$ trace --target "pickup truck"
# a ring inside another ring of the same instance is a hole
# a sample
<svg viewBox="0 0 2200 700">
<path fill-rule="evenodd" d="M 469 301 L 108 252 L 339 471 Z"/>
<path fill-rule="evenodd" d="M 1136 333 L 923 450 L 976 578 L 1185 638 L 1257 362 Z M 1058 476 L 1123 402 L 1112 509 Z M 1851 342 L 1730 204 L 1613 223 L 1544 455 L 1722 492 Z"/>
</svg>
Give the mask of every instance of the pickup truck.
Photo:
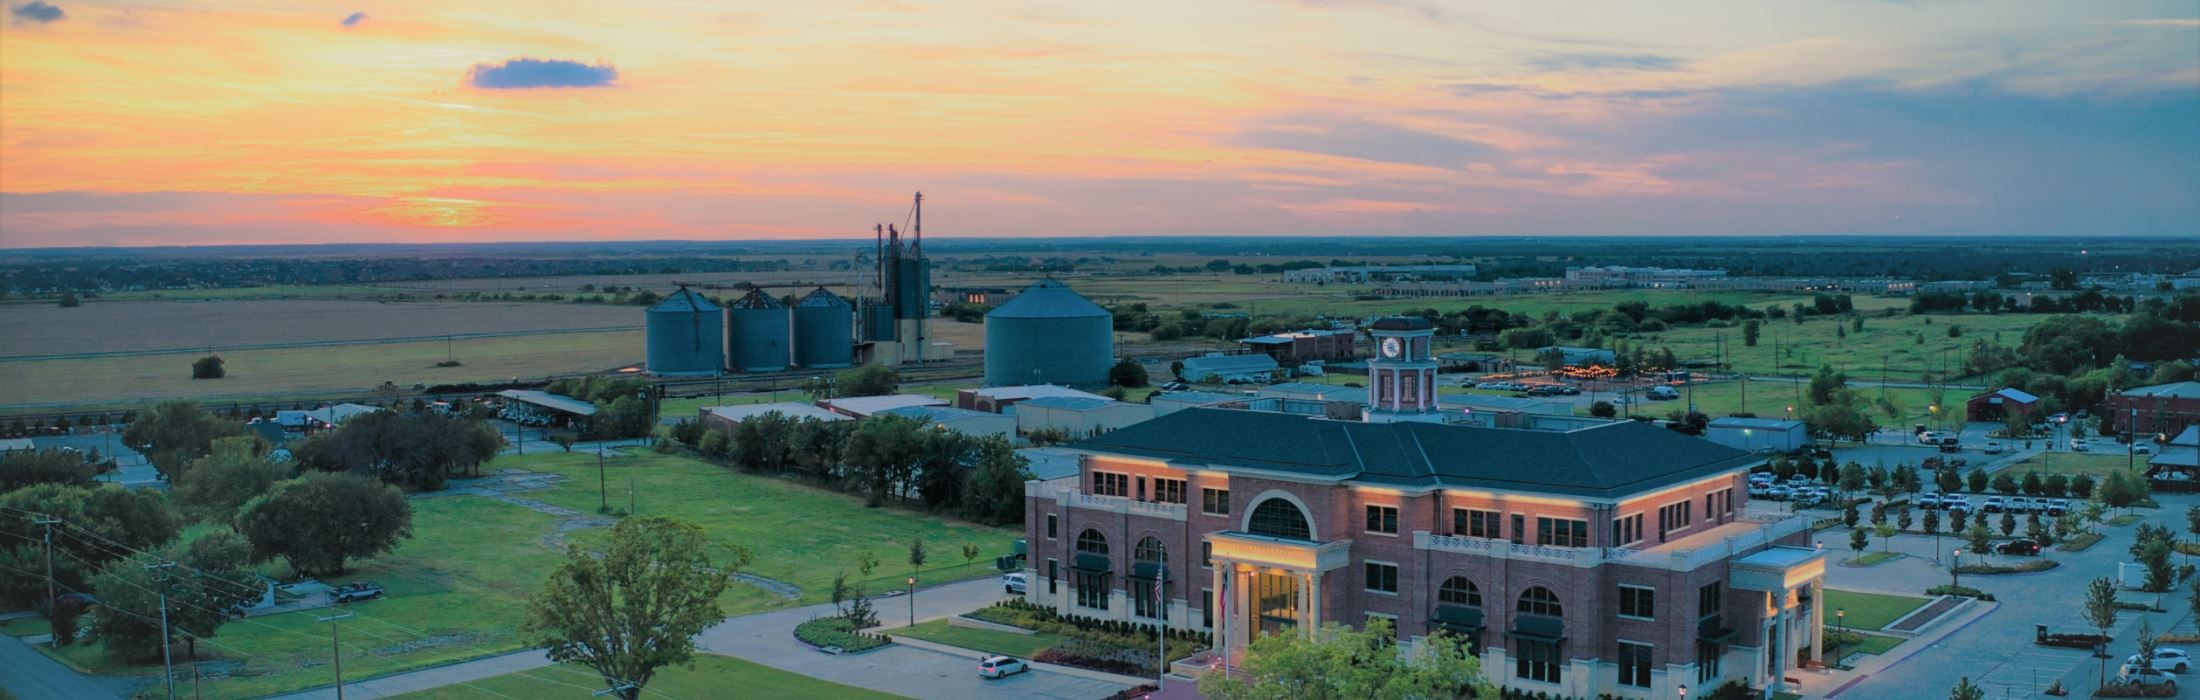
<svg viewBox="0 0 2200 700">
<path fill-rule="evenodd" d="M 386 590 L 381 584 L 371 581 L 359 581 L 353 583 L 336 586 L 331 589 L 331 598 L 333 603 L 347 603 L 375 599 L 381 597 Z"/>
</svg>

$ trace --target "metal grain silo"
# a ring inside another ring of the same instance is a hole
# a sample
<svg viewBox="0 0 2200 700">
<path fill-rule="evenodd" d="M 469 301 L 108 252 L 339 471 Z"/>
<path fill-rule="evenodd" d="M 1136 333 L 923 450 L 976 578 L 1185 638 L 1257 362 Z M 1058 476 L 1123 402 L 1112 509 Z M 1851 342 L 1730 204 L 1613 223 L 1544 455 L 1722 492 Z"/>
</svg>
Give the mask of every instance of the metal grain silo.
<svg viewBox="0 0 2200 700">
<path fill-rule="evenodd" d="M 794 308 L 795 364 L 807 368 L 842 368 L 852 366 L 854 308 L 847 300 L 819 287 L 799 301 Z"/>
<path fill-rule="evenodd" d="M 1019 385 L 1046 383 L 1079 386 L 1105 385 L 1113 359 L 1113 314 L 1057 281 L 1047 280 L 1032 285 L 985 316 L 985 383 L 990 386 Z"/>
<path fill-rule="evenodd" d="M 646 365 L 648 373 L 660 375 L 710 375 L 718 373 L 724 365 L 723 310 L 702 295 L 682 287 L 645 311 Z"/>
<path fill-rule="evenodd" d="M 787 368 L 792 363 L 792 313 L 783 303 L 760 290 L 753 290 L 727 307 L 726 344 L 729 354 L 729 368 L 743 372 L 779 371 Z"/>
</svg>

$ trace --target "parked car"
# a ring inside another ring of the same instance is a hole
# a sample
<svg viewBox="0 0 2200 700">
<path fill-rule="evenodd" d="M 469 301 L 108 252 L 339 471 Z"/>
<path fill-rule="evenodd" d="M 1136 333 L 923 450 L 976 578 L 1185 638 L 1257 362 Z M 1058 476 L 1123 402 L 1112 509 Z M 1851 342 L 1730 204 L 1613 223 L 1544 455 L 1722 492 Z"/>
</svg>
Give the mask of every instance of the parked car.
<svg viewBox="0 0 2200 700">
<path fill-rule="evenodd" d="M 1960 468 L 1968 465 L 1968 458 L 1960 457 L 1949 458 L 1944 465 L 1949 468 Z"/>
<path fill-rule="evenodd" d="M 995 679 L 1029 671 L 1030 667 L 1025 662 L 1011 657 L 1001 656 L 990 656 L 981 660 L 978 667 L 981 678 Z"/>
<path fill-rule="evenodd" d="M 2048 515 L 2059 517 L 2066 514 L 2069 508 L 2068 500 L 2059 498 L 2048 501 L 2045 510 Z"/>
<path fill-rule="evenodd" d="M 1985 499 L 1981 507 L 1983 512 L 1992 513 L 2004 512 L 2005 506 L 2004 499 L 2000 496 L 1991 496 Z"/>
<path fill-rule="evenodd" d="M 2090 452 L 2089 444 L 2085 440 L 2073 439 L 2070 443 L 2070 449 L 2074 452 Z"/>
<path fill-rule="evenodd" d="M 2130 452 L 2134 454 L 2152 454 L 2151 445 L 2143 442 L 2134 442 L 2130 448 Z"/>
<path fill-rule="evenodd" d="M 1002 580 L 1005 593 L 1021 595 L 1027 592 L 1027 581 L 1026 574 L 1020 572 L 1003 574 Z"/>
<path fill-rule="evenodd" d="M 2162 648 L 2158 647 L 2155 651 L 2152 664 L 2154 668 L 2166 670 L 2176 673 L 2184 673 L 2191 667 L 2192 659 L 2184 650 L 2176 648 Z M 2139 664 L 2141 657 L 2135 654 L 2127 658 L 2127 665 L 2134 667 Z"/>
<path fill-rule="evenodd" d="M 1772 487 L 1769 483 L 1763 482 L 1751 482 L 1747 488 L 1748 497 L 1762 499 L 1769 498 Z"/>
<path fill-rule="evenodd" d="M 2029 512 L 2034 508 L 2031 500 L 2024 497 L 2018 496 L 2008 498 L 2005 505 L 2008 511 L 2015 513 L 2025 513 Z"/>
<path fill-rule="evenodd" d="M 2143 687 L 2158 686 L 2167 688 L 2174 691 L 2177 686 L 2176 675 L 2170 672 L 2152 668 L 2144 669 L 2126 666 L 2115 680 L 2117 684 L 2132 687 Z"/>
<path fill-rule="evenodd" d="M 1773 486 L 1768 489 L 1766 497 L 1771 500 L 1783 501 L 1789 500 L 1793 492 L 1793 488 L 1786 486 Z"/>
<path fill-rule="evenodd" d="M 1811 478 L 1798 474 L 1791 476 L 1787 481 L 1787 485 L 1794 487 L 1801 487 L 1810 485 L 1814 482 Z"/>
<path fill-rule="evenodd" d="M 1190 385 L 1182 382 L 1170 382 L 1162 385 L 1162 389 L 1166 391 L 1187 391 L 1191 389 Z"/>
<path fill-rule="evenodd" d="M 1961 448 L 1960 443 L 1951 438 L 1949 441 L 1945 441 L 1939 444 L 1938 449 L 1944 453 L 1952 453 L 1959 452 Z"/>
<path fill-rule="evenodd" d="M 2055 413 L 2046 417 L 2045 422 L 2053 424 L 2060 424 L 2068 421 L 2069 417 L 2068 413 Z"/>
<path fill-rule="evenodd" d="M 2038 556 L 2041 551 L 2041 547 L 2037 542 L 2030 539 L 2018 539 L 1997 544 L 1993 548 L 1995 553 L 2007 555 Z"/>
<path fill-rule="evenodd" d="M 1939 509 L 1941 506 L 1941 496 L 1936 493 L 1927 493 L 1921 495 L 1916 498 L 1916 504 L 1919 508 L 1928 509 Z"/>
<path fill-rule="evenodd" d="M 347 603 L 375 599 L 381 597 L 386 589 L 379 583 L 371 581 L 358 581 L 348 584 L 340 585 L 331 589 L 332 601 L 336 603 Z"/>
<path fill-rule="evenodd" d="M 1748 478 L 1749 482 L 1769 484 L 1776 480 L 1776 475 L 1771 472 L 1756 472 L 1750 474 Z"/>
</svg>

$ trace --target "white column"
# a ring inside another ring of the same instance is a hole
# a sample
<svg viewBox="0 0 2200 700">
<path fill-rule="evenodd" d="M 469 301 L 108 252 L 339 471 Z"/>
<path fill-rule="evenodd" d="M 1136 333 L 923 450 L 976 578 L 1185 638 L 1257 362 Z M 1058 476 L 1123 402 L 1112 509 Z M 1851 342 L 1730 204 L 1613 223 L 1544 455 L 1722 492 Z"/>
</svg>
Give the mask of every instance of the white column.
<svg viewBox="0 0 2200 700">
<path fill-rule="evenodd" d="M 1838 660 L 1827 658 L 1823 627 L 1824 607 L 1825 603 L 1823 585 L 1823 579 L 1809 582 L 1813 602 L 1808 632 L 1814 654 L 1818 659 L 1830 665 Z"/>
<path fill-rule="evenodd" d="M 1307 607 L 1309 612 L 1308 629 L 1318 629 L 1321 622 L 1320 607 L 1320 597 L 1321 589 L 1318 572 L 1311 572 L 1305 575 L 1308 583 Z"/>
<path fill-rule="evenodd" d="M 1225 584 L 1225 574 L 1232 566 L 1226 562 L 1217 562 L 1212 575 L 1212 593 L 1202 603 L 1207 609 L 1207 615 L 1215 622 L 1211 635 L 1217 648 L 1226 657 L 1228 653 L 1228 634 L 1229 626 L 1226 614 L 1233 611 L 1234 606 L 1225 606 L 1219 615 L 1216 610 L 1217 601 L 1224 598 L 1229 594 Z"/>
</svg>

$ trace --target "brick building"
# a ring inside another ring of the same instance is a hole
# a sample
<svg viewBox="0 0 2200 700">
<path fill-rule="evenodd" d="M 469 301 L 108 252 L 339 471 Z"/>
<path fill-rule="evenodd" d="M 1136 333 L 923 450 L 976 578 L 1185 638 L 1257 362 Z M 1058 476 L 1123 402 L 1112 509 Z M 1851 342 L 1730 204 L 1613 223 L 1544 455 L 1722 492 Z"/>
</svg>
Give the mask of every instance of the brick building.
<svg viewBox="0 0 2200 700">
<path fill-rule="evenodd" d="M 2107 397 L 2109 416 L 2119 435 L 2131 433 L 2133 424 L 2143 439 L 2155 436 L 2175 436 L 2188 427 L 2200 424 L 2200 382 L 2187 381 L 2129 389 Z"/>
<path fill-rule="evenodd" d="M 1268 355 L 1283 366 L 1293 366 L 1312 360 L 1333 361 L 1355 359 L 1357 332 L 1349 330 L 1300 330 L 1242 339 L 1238 342 L 1244 350 Z"/>
<path fill-rule="evenodd" d="M 1623 421 L 1560 433 L 1451 424 L 1435 402 L 1426 322 L 1388 318 L 1374 327 L 1380 353 L 1369 363 L 1376 390 L 1362 420 L 1194 407 L 1076 444 L 1082 459 L 1074 479 L 1027 483 L 1030 600 L 1076 615 L 1210 631 L 1223 658 L 1239 656 L 1254 635 L 1303 633 L 1328 621 L 1357 626 L 1374 617 L 1390 619 L 1407 645 L 1439 632 L 1466 636 L 1494 683 L 1564 696 L 1674 698 L 1680 685 L 1707 689 L 1731 679 L 1777 690 L 1785 672 L 1821 649 L 1823 551 L 1808 546 L 1808 520 L 1745 515 L 1744 474 L 1762 458 L 1650 425 Z"/>
</svg>

